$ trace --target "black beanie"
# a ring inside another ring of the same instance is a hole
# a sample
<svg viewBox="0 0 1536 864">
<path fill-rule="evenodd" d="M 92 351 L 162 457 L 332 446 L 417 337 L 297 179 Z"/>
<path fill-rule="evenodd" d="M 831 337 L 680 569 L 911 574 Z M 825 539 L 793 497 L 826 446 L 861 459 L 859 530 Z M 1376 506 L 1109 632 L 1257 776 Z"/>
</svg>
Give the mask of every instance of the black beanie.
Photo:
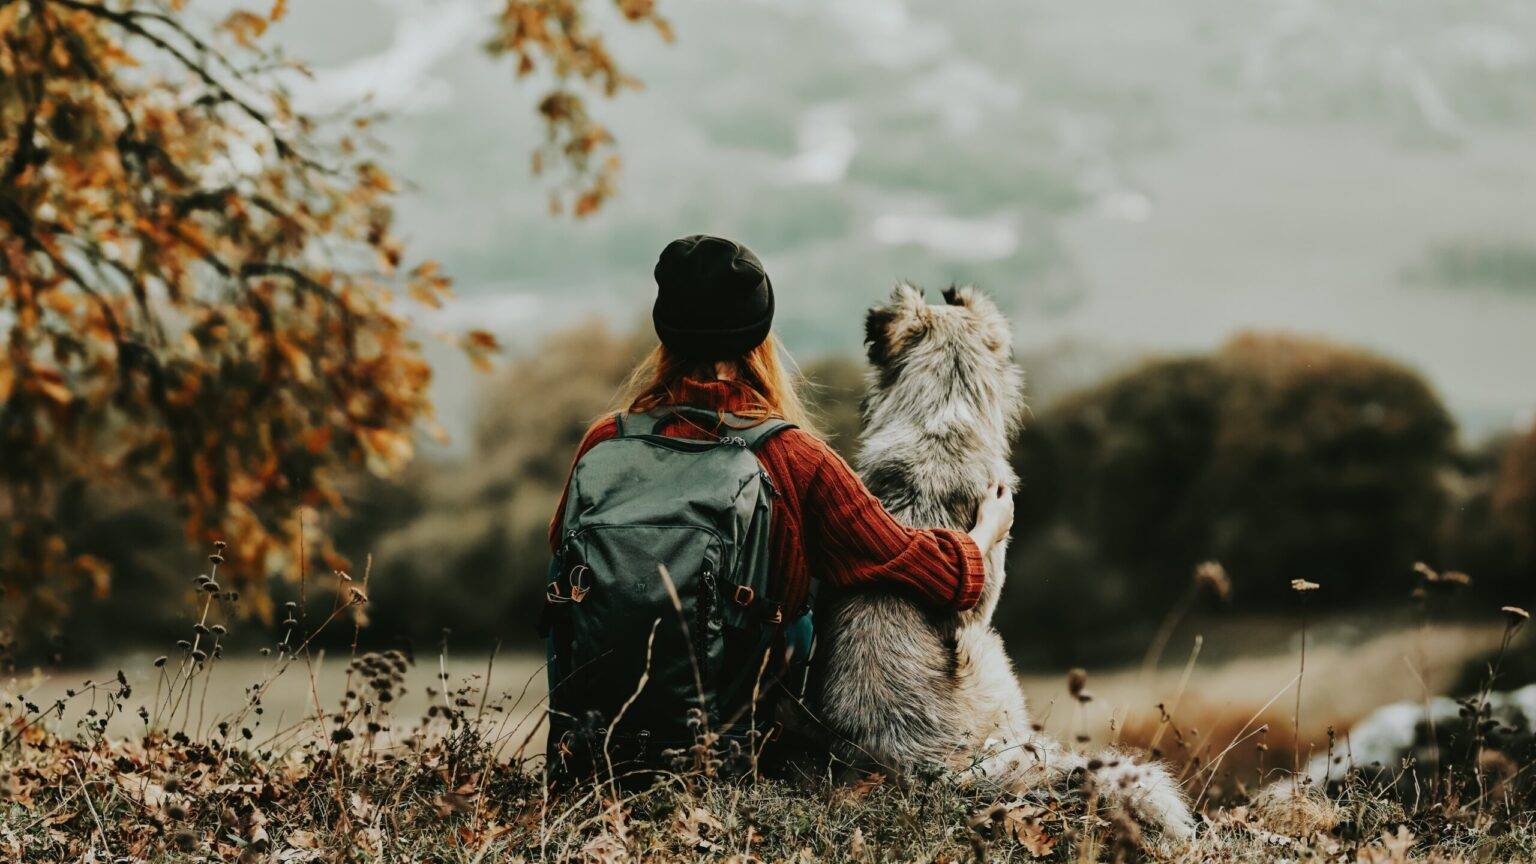
<svg viewBox="0 0 1536 864">
<path fill-rule="evenodd" d="M 743 355 L 766 340 L 774 313 L 773 287 L 759 259 L 748 248 L 726 239 L 705 235 L 695 235 L 671 241 L 662 252 L 653 272 L 659 290 L 653 311 L 654 327 L 663 345 L 680 355 L 705 360 L 724 360 Z"/>
</svg>

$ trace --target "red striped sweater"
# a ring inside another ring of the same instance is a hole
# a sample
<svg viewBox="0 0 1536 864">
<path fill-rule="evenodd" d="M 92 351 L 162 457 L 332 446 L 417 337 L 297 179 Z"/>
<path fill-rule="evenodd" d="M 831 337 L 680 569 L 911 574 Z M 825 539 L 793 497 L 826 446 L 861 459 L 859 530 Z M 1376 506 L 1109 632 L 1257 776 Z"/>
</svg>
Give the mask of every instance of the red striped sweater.
<svg viewBox="0 0 1536 864">
<path fill-rule="evenodd" d="M 965 533 L 946 529 L 918 530 L 899 524 L 867 489 L 845 461 L 814 435 L 794 428 L 773 436 L 756 453 L 780 494 L 774 500 L 772 547 L 777 592 L 787 610 L 799 610 L 808 597 L 811 573 L 841 587 L 885 586 L 910 591 L 917 599 L 936 608 L 964 610 L 976 604 L 984 582 L 984 560 L 975 542 Z M 725 411 L 740 410 L 743 400 L 729 382 L 687 380 L 679 397 L 679 403 Z M 616 435 L 616 421 L 610 416 L 592 426 L 577 451 L 577 461 L 593 446 Z M 718 434 L 677 418 L 661 428 L 661 433 L 683 437 L 706 438 Z M 558 546 L 560 519 L 566 504 L 564 492 L 550 528 L 551 548 Z"/>
</svg>

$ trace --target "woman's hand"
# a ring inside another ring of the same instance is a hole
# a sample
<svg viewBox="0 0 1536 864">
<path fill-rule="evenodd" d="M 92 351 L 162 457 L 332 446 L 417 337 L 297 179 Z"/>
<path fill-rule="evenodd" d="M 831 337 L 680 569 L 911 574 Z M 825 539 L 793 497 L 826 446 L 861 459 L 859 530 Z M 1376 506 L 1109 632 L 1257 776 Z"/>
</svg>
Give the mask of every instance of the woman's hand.
<svg viewBox="0 0 1536 864">
<path fill-rule="evenodd" d="M 1007 535 L 1012 524 L 1014 515 L 1014 505 L 1013 498 L 1006 484 L 1000 483 L 994 485 L 978 505 L 975 526 L 969 533 L 979 548 L 983 556 L 988 555 L 994 546 Z"/>
</svg>

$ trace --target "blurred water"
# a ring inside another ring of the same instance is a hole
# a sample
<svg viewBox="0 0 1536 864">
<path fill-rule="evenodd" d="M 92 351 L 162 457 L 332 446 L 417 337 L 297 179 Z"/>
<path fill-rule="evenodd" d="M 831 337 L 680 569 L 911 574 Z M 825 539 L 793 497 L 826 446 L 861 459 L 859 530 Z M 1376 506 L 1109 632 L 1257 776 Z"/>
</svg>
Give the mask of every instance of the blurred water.
<svg viewBox="0 0 1536 864">
<path fill-rule="evenodd" d="M 142 732 L 145 725 L 136 712 L 142 705 L 159 727 L 185 731 L 194 738 L 213 733 L 220 721 L 230 721 L 233 735 L 242 727 L 251 728 L 256 745 L 276 736 L 307 727 L 324 738 L 334 726 L 326 717 L 338 711 L 348 686 L 347 659 L 318 652 L 309 665 L 299 661 L 277 675 L 277 664 L 252 655 L 219 659 L 189 687 L 176 688 L 182 695 L 173 717 L 169 683 L 176 671 L 172 662 L 162 672 L 154 668 L 152 655 L 135 653 L 119 656 L 90 669 L 37 671 L 0 682 L 0 692 L 12 697 L 20 696 L 43 708 L 60 699 L 67 700 L 63 717 L 48 720 L 55 729 L 70 730 L 92 710 L 106 712 L 106 692 L 115 691 L 115 676 L 120 669 L 133 689 L 124 712 L 113 717 L 107 730 L 114 736 L 129 736 Z M 408 670 L 405 686 L 388 705 L 394 733 L 409 733 L 433 706 L 451 705 L 461 687 L 470 701 L 467 715 L 482 718 L 491 732 L 511 733 L 522 722 L 524 734 L 536 726 L 545 690 L 542 656 L 512 653 L 492 659 L 489 655 L 448 658 L 440 668 L 437 658 L 426 658 Z M 260 689 L 262 713 L 247 711 L 253 693 Z M 355 690 L 368 691 L 356 675 L 350 681 Z M 93 692 L 89 682 L 100 682 L 106 689 Z M 480 709 L 481 693 L 487 693 L 484 713 Z M 440 683 L 442 673 L 447 672 L 447 688 Z"/>
<path fill-rule="evenodd" d="M 1157 704 L 1164 703 L 1183 726 L 1230 734 L 1265 723 L 1290 729 L 1299 656 L 1295 639 L 1269 639 L 1266 644 L 1204 645 L 1197 650 L 1191 635 L 1183 634 L 1168 646 L 1165 665 L 1146 674 L 1139 668 L 1089 669 L 1090 702 L 1080 705 L 1067 696 L 1065 671 L 1031 671 L 1020 676 L 1035 720 L 1063 739 L 1085 733 L 1099 743 L 1111 741 L 1128 728 L 1145 733 L 1158 716 Z M 1359 628 L 1331 627 L 1312 637 L 1303 688 L 1302 739 L 1324 743 L 1330 725 L 1340 731 L 1381 705 L 1443 693 L 1461 674 L 1468 659 L 1499 645 L 1501 626 L 1439 625 L 1382 632 L 1363 619 Z M 252 686 L 272 681 L 263 692 L 263 715 L 247 715 L 232 728 L 251 727 L 255 744 L 266 748 L 271 738 L 288 745 L 304 734 L 328 735 L 347 683 L 346 659 L 317 655 L 312 665 L 296 664 L 272 680 L 273 663 L 252 656 L 223 659 L 195 687 L 171 723 L 162 708 L 159 725 L 193 734 L 211 732 L 220 720 L 234 718 L 247 706 Z M 441 706 L 463 696 L 466 715 L 480 719 L 487 734 L 510 754 L 527 740 L 530 754 L 541 752 L 545 681 L 542 655 L 517 654 L 450 657 L 440 667 L 437 658 L 423 658 L 407 672 L 406 690 L 389 704 L 395 737 L 410 733 L 432 704 Z M 68 730 L 93 707 L 103 711 L 106 700 L 89 693 L 86 681 L 112 682 L 120 668 L 134 689 L 127 712 L 111 720 L 110 734 L 128 736 L 144 730 L 134 711 L 142 704 L 153 710 L 158 674 L 149 655 L 130 653 L 91 669 L 38 672 L 0 683 L 0 692 L 46 706 L 72 689 L 82 694 L 69 701 L 62 721 L 49 720 L 53 727 Z M 1294 626 L 1276 621 L 1258 631 L 1297 635 Z M 1183 670 L 1192 655 L 1195 659 L 1187 682 Z M 437 683 L 446 671 L 447 689 Z"/>
<path fill-rule="evenodd" d="M 662 7 L 678 34 L 675 44 L 621 23 L 606 3 L 592 9 L 614 54 L 647 88 L 592 108 L 617 134 L 626 170 L 616 200 L 596 218 L 579 223 L 546 215 L 547 181 L 529 177 L 527 156 L 542 138 L 532 109 L 547 78 L 515 81 L 510 67 L 475 50 L 488 32 L 493 0 L 338 0 L 293 6 L 272 37 L 317 67 L 314 81 L 294 81 L 300 99 L 333 106 L 369 93 L 396 115 L 379 128 L 389 164 L 411 183 L 398 214 L 414 253 L 441 259 L 461 294 L 447 313 L 422 318 L 425 331 L 485 325 L 518 345 L 591 311 L 638 322 L 649 306 L 653 255 L 671 237 L 704 229 L 739 236 L 764 257 L 780 294 L 778 326 L 799 355 L 859 349 L 859 314 L 898 277 L 935 286 L 973 280 L 1001 298 L 1027 351 L 1071 337 L 1078 350 L 1123 353 L 1207 348 L 1244 327 L 1306 330 L 1379 349 L 1422 369 L 1461 418 L 1483 432 L 1536 405 L 1525 371 L 1536 363 L 1536 292 L 1527 271 L 1536 235 L 1536 3 L 1430 0 L 1390 3 L 1089 0 L 1066 4 L 1034 0 L 789 0 L 740 4 L 671 0 Z M 440 417 L 452 432 L 466 428 L 476 379 L 447 348 L 434 351 Z"/>
</svg>

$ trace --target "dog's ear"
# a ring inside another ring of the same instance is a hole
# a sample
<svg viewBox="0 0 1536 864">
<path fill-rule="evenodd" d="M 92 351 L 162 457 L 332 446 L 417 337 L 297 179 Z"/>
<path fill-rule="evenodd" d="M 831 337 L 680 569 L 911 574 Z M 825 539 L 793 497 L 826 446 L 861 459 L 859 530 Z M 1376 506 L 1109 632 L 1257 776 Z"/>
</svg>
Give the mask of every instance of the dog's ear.
<svg viewBox="0 0 1536 864">
<path fill-rule="evenodd" d="M 952 284 L 947 288 L 943 290 L 943 296 L 947 304 L 953 306 L 971 307 L 981 295 L 972 285 L 958 285 Z"/>
<path fill-rule="evenodd" d="M 893 335 L 892 328 L 898 314 L 890 305 L 870 308 L 866 314 L 865 327 L 865 341 L 867 356 L 870 363 L 877 368 L 883 368 L 891 360 Z"/>
<path fill-rule="evenodd" d="M 896 283 L 891 292 L 889 300 L 889 305 L 899 312 L 914 313 L 927 305 L 924 289 L 909 282 L 902 281 Z"/>
<path fill-rule="evenodd" d="M 884 306 L 872 308 L 866 316 L 866 338 L 867 354 L 872 365 L 881 368 L 889 366 L 911 340 L 925 331 L 930 313 L 922 289 L 906 282 L 898 282 L 892 291 L 889 302 Z"/>
</svg>

